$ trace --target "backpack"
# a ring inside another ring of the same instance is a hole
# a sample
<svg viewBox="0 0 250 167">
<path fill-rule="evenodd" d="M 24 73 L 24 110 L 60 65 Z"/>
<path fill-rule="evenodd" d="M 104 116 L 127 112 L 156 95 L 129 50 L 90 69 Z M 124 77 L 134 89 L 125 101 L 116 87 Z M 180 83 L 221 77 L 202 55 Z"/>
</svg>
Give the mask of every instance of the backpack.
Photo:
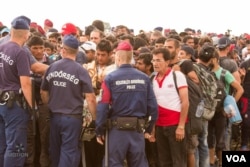
<svg viewBox="0 0 250 167">
<path fill-rule="evenodd" d="M 211 120 L 213 117 L 216 111 L 221 111 L 219 110 L 223 108 L 223 102 L 226 96 L 225 86 L 223 81 L 221 80 L 223 79 L 217 79 L 214 73 L 202 67 L 204 65 L 198 64 L 193 64 L 194 70 L 199 78 L 200 86 L 202 92 L 204 103 L 204 110 L 202 116 L 203 118 L 207 120 Z M 223 76 L 224 74 L 226 72 L 223 72 Z M 225 71 L 227 70 L 222 69 Z"/>
<path fill-rule="evenodd" d="M 202 96 L 199 85 L 197 84 L 187 77 L 186 77 L 188 88 L 189 103 L 188 116 L 188 122 L 186 126 L 188 127 L 188 131 L 192 134 L 200 134 L 198 133 L 202 132 L 202 117 L 197 117 L 196 114 L 197 109 L 199 105 L 200 102 L 201 104 Z M 175 71 L 173 71 L 173 74 L 174 82 L 176 90 L 178 93 L 179 95 L 179 91 L 177 87 L 177 84 Z"/>
<path fill-rule="evenodd" d="M 218 112 L 219 112 L 223 111 L 224 105 L 224 101 L 227 95 L 225 88 L 225 75 L 227 71 L 228 70 L 222 69 L 221 74 L 219 79 L 215 78 L 218 80 L 216 82 L 218 87 L 217 90 L 217 95 L 215 99 L 217 99 L 217 103 L 215 111 Z M 216 75 L 213 73 L 212 73 L 212 74 Z"/>
</svg>

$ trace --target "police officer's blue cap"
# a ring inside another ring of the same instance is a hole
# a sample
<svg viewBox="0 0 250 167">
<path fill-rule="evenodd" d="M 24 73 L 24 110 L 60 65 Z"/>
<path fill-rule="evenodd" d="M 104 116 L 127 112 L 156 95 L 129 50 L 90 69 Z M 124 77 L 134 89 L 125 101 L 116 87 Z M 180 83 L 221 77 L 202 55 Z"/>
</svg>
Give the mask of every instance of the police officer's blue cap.
<svg viewBox="0 0 250 167">
<path fill-rule="evenodd" d="M 78 49 L 79 43 L 79 42 L 75 36 L 71 35 L 65 35 L 63 38 L 63 44 L 69 47 L 74 49 Z"/>
<path fill-rule="evenodd" d="M 12 28 L 17 29 L 29 30 L 30 26 L 30 24 L 31 20 L 27 17 L 22 15 L 23 16 L 19 16 L 14 19 L 11 23 Z"/>
<path fill-rule="evenodd" d="M 161 32 L 163 31 L 163 27 L 157 27 L 153 29 L 156 30 L 157 30 Z"/>
</svg>

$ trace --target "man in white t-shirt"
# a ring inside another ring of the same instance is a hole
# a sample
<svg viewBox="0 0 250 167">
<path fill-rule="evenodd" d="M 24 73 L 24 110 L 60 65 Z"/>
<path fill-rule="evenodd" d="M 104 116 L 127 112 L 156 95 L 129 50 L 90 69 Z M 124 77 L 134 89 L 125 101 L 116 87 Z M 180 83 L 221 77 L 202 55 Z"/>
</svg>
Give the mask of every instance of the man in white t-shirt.
<svg viewBox="0 0 250 167">
<path fill-rule="evenodd" d="M 179 71 L 175 71 L 176 77 L 176 82 L 177 88 L 175 85 L 173 71 L 169 66 L 171 58 L 171 55 L 169 50 L 165 48 L 158 48 L 153 51 L 153 57 L 152 61 L 154 69 L 157 73 L 153 81 L 153 87 L 157 101 L 158 105 L 159 116 L 156 125 L 156 140 L 158 151 L 159 158 L 159 162 L 160 166 L 172 166 L 185 167 L 187 164 L 187 156 L 186 143 L 187 135 L 185 132 L 185 126 L 187 121 L 187 117 L 189 105 L 188 94 L 188 88 L 186 80 L 184 74 Z"/>
</svg>

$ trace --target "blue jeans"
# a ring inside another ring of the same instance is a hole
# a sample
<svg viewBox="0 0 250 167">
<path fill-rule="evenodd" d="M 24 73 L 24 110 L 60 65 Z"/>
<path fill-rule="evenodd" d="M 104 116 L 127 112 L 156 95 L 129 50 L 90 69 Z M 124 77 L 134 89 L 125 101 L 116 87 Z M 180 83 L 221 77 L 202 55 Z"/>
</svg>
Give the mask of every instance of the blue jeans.
<svg viewBox="0 0 250 167">
<path fill-rule="evenodd" d="M 22 167 L 24 164 L 26 157 L 28 156 L 26 151 L 27 147 L 27 134 L 28 116 L 28 112 L 15 104 L 12 108 L 9 108 L 5 105 L 0 105 L 0 166 L 3 167 Z"/>
<path fill-rule="evenodd" d="M 80 141 L 79 139 L 81 131 L 82 123 L 82 119 L 74 116 L 70 116 L 61 114 L 52 114 L 50 121 L 50 155 L 52 163 L 51 167 L 78 167 L 78 166 L 80 162 L 80 154 L 81 156 L 80 147 Z"/>
<path fill-rule="evenodd" d="M 196 167 L 208 167 L 210 166 L 209 161 L 209 150 L 207 141 L 208 131 L 208 121 L 203 120 L 205 121 L 203 121 L 202 131 L 198 136 L 198 138 L 199 144 L 195 154 L 196 163 Z"/>
</svg>

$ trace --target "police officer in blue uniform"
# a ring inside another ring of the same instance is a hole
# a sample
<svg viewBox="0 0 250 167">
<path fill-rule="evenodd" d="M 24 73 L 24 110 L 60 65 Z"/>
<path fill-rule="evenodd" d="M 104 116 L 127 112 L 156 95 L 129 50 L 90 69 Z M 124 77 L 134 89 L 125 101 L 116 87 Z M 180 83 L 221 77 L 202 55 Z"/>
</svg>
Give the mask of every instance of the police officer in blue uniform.
<svg viewBox="0 0 250 167">
<path fill-rule="evenodd" d="M 158 115 L 157 103 L 149 77 L 145 74 L 132 67 L 130 63 L 132 58 L 132 47 L 127 41 L 122 41 L 118 46 L 116 51 L 115 60 L 116 65 L 119 67 L 116 71 L 112 72 L 106 76 L 102 85 L 102 95 L 101 99 L 98 103 L 97 110 L 96 129 L 97 139 L 98 143 L 103 144 L 104 141 L 105 127 L 109 128 L 108 135 L 108 167 L 123 167 L 124 160 L 126 160 L 129 167 L 147 167 L 148 165 L 145 153 L 145 145 L 144 132 L 149 134 L 150 134 Z M 145 121 L 150 115 L 151 119 L 149 124 L 144 131 Z"/>
<path fill-rule="evenodd" d="M 44 76 L 41 87 L 42 91 L 41 92 L 42 98 L 44 103 L 48 103 L 48 106 L 51 111 L 50 128 L 50 154 L 52 163 L 51 167 L 78 167 L 80 160 L 80 152 L 79 141 L 83 120 L 82 122 L 83 101 L 85 96 L 89 109 L 92 114 L 94 120 L 95 119 L 96 105 L 96 98 L 92 86 L 90 77 L 86 69 L 85 69 L 78 63 L 75 60 L 78 50 L 78 41 L 73 35 L 66 35 L 63 39 L 63 46 L 61 52 L 63 59 L 57 61 L 50 65 Z"/>
<path fill-rule="evenodd" d="M 1 45 L 0 46 L 0 167 L 14 167 L 18 166 L 22 167 L 27 156 L 26 148 L 27 146 L 27 126 L 29 114 L 26 107 L 31 106 L 31 88 L 30 69 L 29 56 L 27 51 L 22 47 L 27 40 L 29 36 L 29 29 L 30 19 L 25 16 L 20 16 L 11 21 L 11 36 L 9 41 Z"/>
</svg>

